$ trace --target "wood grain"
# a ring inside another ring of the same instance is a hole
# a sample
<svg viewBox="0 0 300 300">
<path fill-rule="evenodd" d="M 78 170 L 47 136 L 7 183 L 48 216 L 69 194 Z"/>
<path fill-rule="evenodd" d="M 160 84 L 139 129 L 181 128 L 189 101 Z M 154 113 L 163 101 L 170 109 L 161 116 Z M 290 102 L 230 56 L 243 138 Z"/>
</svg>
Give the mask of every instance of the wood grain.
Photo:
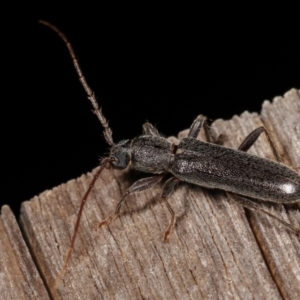
<svg viewBox="0 0 300 300">
<path fill-rule="evenodd" d="M 45 287 L 27 248 L 20 231 L 19 227 L 13 214 L 9 207 L 5 205 L 1 208 L 0 225 L 0 291 L 1 299 L 49 299 L 49 297 Z"/>
<path fill-rule="evenodd" d="M 214 191 L 183 183 L 176 190 L 169 201 L 178 216 L 177 225 L 168 243 L 163 243 L 163 235 L 168 225 L 170 215 L 164 203 L 159 201 L 161 187 L 153 188 L 129 197 L 122 209 L 120 217 L 101 230 L 95 230 L 95 225 L 111 213 L 121 196 L 139 175 L 127 171 L 105 170 L 97 181 L 84 210 L 73 254 L 67 271 L 58 289 L 53 290 L 53 283 L 62 266 L 70 241 L 80 202 L 92 178 L 92 174 L 84 175 L 43 193 L 30 201 L 23 203 L 20 219 L 26 238 L 52 299 L 283 299 L 300 299 L 300 239 L 277 222 L 263 214 L 249 212 L 233 201 L 223 191 Z M 286 164 L 300 167 L 300 102 L 299 91 L 293 89 L 282 97 L 278 97 L 272 102 L 264 101 L 261 115 L 245 112 L 240 117 L 235 116 L 229 121 L 217 120 L 211 125 L 216 133 L 225 136 L 224 145 L 236 149 L 249 132 L 263 124 L 270 133 Z M 300 210 L 298 204 L 291 207 L 273 206 L 265 206 L 273 213 L 300 228 Z M 263 157 L 274 158 L 263 134 L 249 152 Z M 180 138 L 186 135 L 188 131 L 180 132 Z"/>
</svg>

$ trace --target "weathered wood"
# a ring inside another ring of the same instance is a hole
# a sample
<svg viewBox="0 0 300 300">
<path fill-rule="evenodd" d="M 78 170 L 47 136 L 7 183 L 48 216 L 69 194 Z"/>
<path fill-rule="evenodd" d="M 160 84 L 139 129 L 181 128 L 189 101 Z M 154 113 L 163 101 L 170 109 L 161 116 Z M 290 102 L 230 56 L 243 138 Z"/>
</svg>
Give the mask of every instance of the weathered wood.
<svg viewBox="0 0 300 300">
<path fill-rule="evenodd" d="M 9 300 L 10 299 L 49 299 L 48 294 L 31 257 L 28 249 L 24 241 L 15 218 L 9 207 L 5 205 L 1 208 L 0 225 L 0 294 L 1 299 Z"/>
<path fill-rule="evenodd" d="M 23 202 L 20 221 L 26 236 L 46 284 L 54 299 L 251 299 L 300 299 L 300 239 L 276 221 L 263 214 L 248 212 L 234 202 L 221 191 L 211 191 L 187 184 L 182 184 L 171 197 L 170 203 L 179 216 L 175 230 L 170 237 L 169 243 L 163 243 L 163 234 L 168 225 L 170 216 L 164 204 L 159 201 L 160 187 L 154 188 L 129 197 L 122 210 L 121 216 L 106 227 L 99 230 L 94 230 L 95 225 L 111 213 L 122 194 L 133 183 L 135 174 L 113 170 L 104 170 L 91 194 L 84 210 L 73 254 L 68 269 L 61 284 L 56 291 L 51 287 L 62 266 L 69 245 L 81 199 L 91 180 L 91 174 L 86 175 L 43 193 L 29 202 Z M 217 133 L 226 136 L 224 145 L 236 149 L 245 137 L 255 128 L 263 124 L 267 127 L 286 162 L 294 166 L 300 166 L 300 102 L 299 91 L 291 90 L 283 98 L 277 97 L 272 104 L 264 102 L 261 116 L 246 112 L 230 121 L 216 120 L 212 126 Z M 299 204 L 289 208 L 276 206 L 271 212 L 300 227 L 300 215 Z M 263 135 L 249 151 L 264 157 L 272 158 L 272 153 Z M 185 136 L 186 131 L 179 135 Z"/>
</svg>

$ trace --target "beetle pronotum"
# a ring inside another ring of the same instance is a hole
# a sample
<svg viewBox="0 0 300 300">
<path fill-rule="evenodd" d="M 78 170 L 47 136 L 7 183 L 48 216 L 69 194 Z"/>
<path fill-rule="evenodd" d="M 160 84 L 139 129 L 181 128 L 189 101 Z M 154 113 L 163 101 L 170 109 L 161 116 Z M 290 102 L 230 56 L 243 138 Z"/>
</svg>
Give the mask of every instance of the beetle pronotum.
<svg viewBox="0 0 300 300">
<path fill-rule="evenodd" d="M 168 173 L 172 175 L 164 184 L 161 197 L 163 198 L 171 215 L 171 219 L 164 236 L 166 242 L 176 222 L 176 216 L 172 208 L 166 199 L 171 193 L 179 181 L 183 181 L 204 187 L 224 190 L 234 199 L 246 208 L 263 212 L 280 222 L 296 234 L 300 236 L 300 229 L 290 224 L 261 208 L 257 202 L 253 202 L 254 199 L 285 204 L 300 202 L 300 176 L 296 171 L 282 163 L 274 145 L 268 133 L 264 127 L 257 128 L 248 135 L 237 150 L 231 149 L 217 144 L 211 136 L 204 116 L 200 115 L 195 119 L 190 128 L 188 137 L 183 139 L 177 144 L 172 143 L 160 135 L 154 126 L 147 122 L 143 126 L 143 134 L 131 140 L 125 140 L 115 144 L 112 137 L 112 131 L 96 100 L 95 95 L 88 85 L 81 71 L 73 49 L 71 45 L 63 33 L 53 25 L 45 21 L 40 21 L 40 23 L 54 30 L 64 41 L 72 58 L 75 69 L 93 107 L 95 113 L 104 129 L 103 133 L 106 141 L 110 147 L 110 155 L 101 161 L 100 166 L 82 200 L 69 249 L 62 269 L 56 281 L 57 286 L 65 271 L 72 253 L 83 209 L 89 194 L 101 172 L 106 168 L 124 169 L 128 167 L 139 171 L 156 174 L 153 176 L 141 179 L 135 182 L 124 194 L 118 203 L 113 213 L 100 223 L 99 227 L 110 224 L 118 215 L 121 207 L 128 195 L 136 192 L 145 190 L 159 183 Z M 248 154 L 248 150 L 264 131 L 275 158 L 275 161 Z M 202 127 L 204 130 L 207 142 L 196 139 Z"/>
</svg>

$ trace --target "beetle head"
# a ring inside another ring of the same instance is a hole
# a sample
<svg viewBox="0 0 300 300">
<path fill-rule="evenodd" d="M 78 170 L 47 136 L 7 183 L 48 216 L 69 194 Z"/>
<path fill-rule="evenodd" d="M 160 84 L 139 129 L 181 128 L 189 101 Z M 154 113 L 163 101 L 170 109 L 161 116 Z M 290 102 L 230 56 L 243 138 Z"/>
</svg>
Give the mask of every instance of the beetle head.
<svg viewBox="0 0 300 300">
<path fill-rule="evenodd" d="M 123 140 L 116 144 L 111 147 L 110 153 L 110 157 L 112 160 L 112 162 L 111 162 L 114 168 L 119 169 L 124 169 L 129 165 L 130 161 L 130 156 L 131 141 L 129 140 Z"/>
</svg>

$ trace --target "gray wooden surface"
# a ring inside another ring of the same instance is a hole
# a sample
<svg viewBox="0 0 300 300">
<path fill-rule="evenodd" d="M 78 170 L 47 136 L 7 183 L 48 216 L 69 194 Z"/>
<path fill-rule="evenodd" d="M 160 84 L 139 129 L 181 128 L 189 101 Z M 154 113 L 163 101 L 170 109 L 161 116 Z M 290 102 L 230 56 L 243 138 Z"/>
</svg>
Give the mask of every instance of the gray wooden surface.
<svg viewBox="0 0 300 300">
<path fill-rule="evenodd" d="M 43 283 L 30 254 L 21 234 L 20 229 L 12 212 L 8 206 L 4 205 L 1 210 L 0 221 L 0 295 L 1 299 L 50 299 Z"/>
<path fill-rule="evenodd" d="M 300 299 L 300 239 L 276 221 L 263 214 L 246 211 L 220 191 L 209 190 L 187 184 L 181 184 L 174 193 L 169 201 L 179 217 L 174 231 L 170 237 L 169 243 L 163 243 L 163 235 L 168 225 L 170 215 L 164 203 L 159 201 L 161 186 L 156 187 L 129 197 L 119 218 L 112 222 L 110 226 L 95 231 L 95 225 L 111 213 L 123 193 L 136 180 L 136 175 L 127 171 L 104 170 L 91 194 L 84 210 L 73 254 L 67 271 L 57 290 L 53 290 L 53 283 L 62 266 L 69 245 L 81 199 L 92 178 L 91 174 L 72 180 L 23 203 L 20 217 L 21 225 L 41 275 L 52 299 L 283 299 Z M 224 145 L 236 149 L 245 137 L 254 129 L 264 124 L 270 133 L 285 163 L 292 166 L 300 166 L 300 100 L 299 91 L 292 89 L 283 98 L 277 97 L 272 103 L 265 101 L 260 115 L 246 112 L 239 117 L 235 116 L 229 121 L 217 120 L 211 125 L 216 133 L 225 135 Z M 266 209 L 296 226 L 300 227 L 300 204 L 288 207 L 267 205 Z M 274 158 L 263 134 L 249 152 L 263 157 Z M 182 131 L 179 137 L 183 137 L 188 131 Z M 0 288 L 2 291 L 4 282 L 2 276 Z M 6 269 L 4 274 L 10 274 L 11 270 Z M 23 280 L 28 284 L 29 278 Z"/>
</svg>

